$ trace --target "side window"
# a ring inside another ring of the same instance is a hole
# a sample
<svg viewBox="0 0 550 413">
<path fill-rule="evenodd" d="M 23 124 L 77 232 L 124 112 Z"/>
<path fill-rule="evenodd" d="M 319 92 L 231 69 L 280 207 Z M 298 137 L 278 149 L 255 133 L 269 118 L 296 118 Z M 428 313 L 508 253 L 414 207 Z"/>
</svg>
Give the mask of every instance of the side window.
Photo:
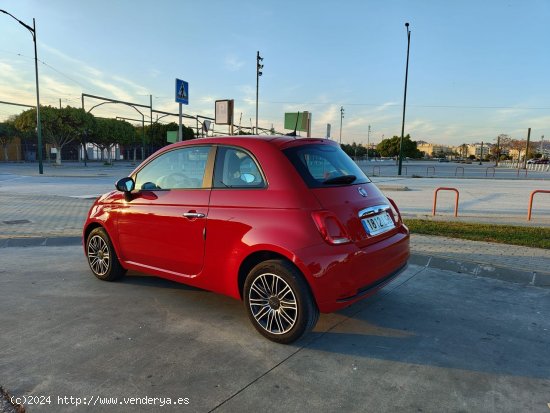
<svg viewBox="0 0 550 413">
<path fill-rule="evenodd" d="M 202 188 L 202 184 L 208 156 L 210 150 L 210 146 L 194 146 L 170 151 L 159 156 L 150 162 L 136 174 L 136 189 L 141 190 L 186 189 L 191 189 Z"/>
<path fill-rule="evenodd" d="M 215 164 L 214 177 L 214 188 L 261 188 L 265 187 L 265 182 L 261 173 L 254 159 L 246 152 L 237 148 L 225 147 L 219 147 L 217 152 Z"/>
</svg>

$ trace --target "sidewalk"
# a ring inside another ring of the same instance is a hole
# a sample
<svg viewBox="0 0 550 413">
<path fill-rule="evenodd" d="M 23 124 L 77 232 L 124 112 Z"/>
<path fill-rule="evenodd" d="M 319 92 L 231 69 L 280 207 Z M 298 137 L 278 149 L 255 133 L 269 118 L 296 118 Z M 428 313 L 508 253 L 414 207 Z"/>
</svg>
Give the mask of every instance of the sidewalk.
<svg viewBox="0 0 550 413">
<path fill-rule="evenodd" d="M 495 243 L 465 240 L 461 239 L 413 234 L 411 238 L 411 250 L 412 254 L 411 263 L 423 266 L 442 269 L 479 276 L 493 278 L 520 283 L 525 285 L 550 286 L 550 250 Z"/>
<path fill-rule="evenodd" d="M 82 227 L 87 214 L 94 200 L 57 196 L 17 194 L 5 192 L 0 192 L 0 247 L 3 240 L 17 238 L 73 237 L 81 235 Z"/>
</svg>

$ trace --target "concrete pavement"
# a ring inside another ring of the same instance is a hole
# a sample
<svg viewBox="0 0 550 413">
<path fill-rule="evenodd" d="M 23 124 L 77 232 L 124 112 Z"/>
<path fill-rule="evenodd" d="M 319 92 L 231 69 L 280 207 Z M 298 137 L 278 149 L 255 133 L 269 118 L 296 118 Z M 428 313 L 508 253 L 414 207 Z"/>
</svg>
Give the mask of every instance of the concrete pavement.
<svg viewBox="0 0 550 413">
<path fill-rule="evenodd" d="M 51 396 L 49 404 L 31 406 L 29 412 L 147 412 L 151 411 L 236 412 L 282 410 L 292 412 L 408 412 L 412 411 L 437 412 L 546 412 L 550 383 L 549 334 L 550 290 L 414 265 L 377 295 L 336 314 L 322 315 L 314 332 L 291 346 L 278 345 L 262 338 L 249 323 L 240 301 L 148 276 L 131 273 L 117 284 L 99 281 L 90 273 L 79 246 L 2 249 L 0 324 L 0 372 L 3 386 L 15 395 Z M 125 405 L 132 398 L 188 398 L 187 405 Z M 70 397 L 80 401 L 80 407 L 68 402 Z M 116 406 L 104 404 L 116 399 Z"/>
</svg>

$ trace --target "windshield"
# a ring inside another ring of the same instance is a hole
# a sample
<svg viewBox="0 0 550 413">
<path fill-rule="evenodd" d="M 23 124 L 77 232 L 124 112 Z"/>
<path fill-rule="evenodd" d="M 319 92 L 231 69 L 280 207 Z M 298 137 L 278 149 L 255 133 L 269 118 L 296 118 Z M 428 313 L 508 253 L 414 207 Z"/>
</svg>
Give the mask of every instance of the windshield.
<svg viewBox="0 0 550 413">
<path fill-rule="evenodd" d="M 301 146 L 285 149 L 283 152 L 291 162 L 309 187 L 316 188 L 360 184 L 370 182 L 370 180 L 348 155 L 339 147 L 325 144 L 324 144 L 309 144 Z"/>
</svg>

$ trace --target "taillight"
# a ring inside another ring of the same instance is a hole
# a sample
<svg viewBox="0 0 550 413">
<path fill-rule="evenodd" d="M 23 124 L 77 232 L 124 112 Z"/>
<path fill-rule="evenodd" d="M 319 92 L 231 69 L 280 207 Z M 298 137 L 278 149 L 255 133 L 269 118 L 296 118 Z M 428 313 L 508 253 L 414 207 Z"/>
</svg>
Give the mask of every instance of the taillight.
<svg viewBox="0 0 550 413">
<path fill-rule="evenodd" d="M 395 218 L 396 224 L 398 224 L 402 223 L 402 218 L 399 210 L 396 204 L 393 199 L 389 198 L 387 198 L 391 204 L 392 208 L 392 213 L 393 213 Z"/>
<path fill-rule="evenodd" d="M 332 245 L 342 245 L 351 242 L 351 239 L 341 222 L 335 215 L 328 211 L 318 211 L 312 213 L 312 217 L 319 231 L 326 242 Z"/>
</svg>

